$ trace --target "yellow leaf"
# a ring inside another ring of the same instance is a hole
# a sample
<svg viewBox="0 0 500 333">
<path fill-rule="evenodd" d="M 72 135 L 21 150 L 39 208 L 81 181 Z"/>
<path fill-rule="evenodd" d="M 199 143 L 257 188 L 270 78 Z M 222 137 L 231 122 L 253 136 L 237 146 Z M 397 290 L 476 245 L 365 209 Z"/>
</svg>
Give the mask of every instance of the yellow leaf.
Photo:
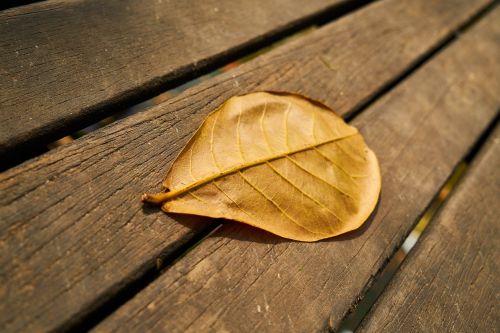
<svg viewBox="0 0 500 333">
<path fill-rule="evenodd" d="M 348 125 L 330 109 L 320 103 L 295 94 L 268 92 L 258 92 L 242 96 L 232 97 L 209 115 L 174 162 L 163 183 L 169 192 L 143 195 L 143 201 L 161 205 L 164 212 L 193 214 L 239 221 L 268 231 L 286 238 L 303 241 L 315 241 L 347 232 L 360 227 L 375 208 L 380 190 L 381 180 L 377 158 L 367 146 L 356 128 Z"/>
</svg>

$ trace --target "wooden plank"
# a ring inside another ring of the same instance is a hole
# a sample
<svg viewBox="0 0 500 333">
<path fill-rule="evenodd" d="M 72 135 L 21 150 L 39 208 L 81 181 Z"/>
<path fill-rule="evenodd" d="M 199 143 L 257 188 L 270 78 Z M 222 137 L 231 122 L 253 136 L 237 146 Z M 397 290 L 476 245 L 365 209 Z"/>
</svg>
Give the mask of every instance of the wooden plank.
<svg viewBox="0 0 500 333">
<path fill-rule="evenodd" d="M 120 105 L 153 96 L 168 85 L 206 69 L 218 66 L 241 52 L 283 33 L 311 22 L 313 18 L 326 13 L 333 13 L 351 1 L 345 0 L 279 1 L 251 0 L 238 1 L 224 0 L 199 1 L 125 0 L 88 0 L 68 1 L 52 0 L 0 12 L 0 141 L 0 157 L 6 153 L 19 154 L 19 145 L 26 144 L 37 145 L 75 129 L 81 129 L 99 117 L 103 118 Z"/>
<path fill-rule="evenodd" d="M 500 314 L 499 303 L 500 269 L 498 259 L 500 255 L 500 244 L 498 238 L 500 231 L 499 219 L 500 213 L 500 126 L 489 140 L 441 212 L 425 231 L 424 234 L 362 324 L 361 332 L 450 332 L 496 332 L 500 327 Z"/>
<path fill-rule="evenodd" d="M 140 194 L 147 190 L 157 190 L 169 164 L 206 115 L 230 96 L 256 90 L 283 90 L 303 93 L 326 103 L 345 116 L 383 88 L 487 4 L 485 0 L 451 0 L 429 3 L 423 0 L 390 0 L 375 3 L 356 13 L 282 46 L 232 71 L 209 80 L 158 107 L 128 118 L 2 174 L 0 184 L 0 246 L 1 252 L 15 255 L 0 257 L 0 324 L 4 331 L 37 329 L 48 330 L 80 320 L 156 263 L 156 258 L 168 255 L 180 247 L 195 234 L 203 233 L 206 225 L 164 214 L 156 208 L 144 207 L 139 201 Z M 483 120 L 465 131 L 473 136 L 484 126 Z M 486 107 L 476 113 L 481 121 L 490 110 Z M 486 95 L 481 105 L 497 102 Z M 478 55 L 478 59 L 485 59 L 486 55 Z M 337 70 L 329 69 L 333 63 Z"/>
<path fill-rule="evenodd" d="M 140 293 L 96 327 L 96 332 L 112 330 L 182 332 L 217 331 L 306 332 L 325 329 L 329 320 L 331 329 L 335 328 L 354 300 L 400 244 L 450 173 L 495 115 L 500 104 L 500 67 L 496 62 L 500 54 L 499 9 L 485 18 L 481 23 L 353 121 L 354 125 L 360 128 L 369 145 L 379 157 L 383 181 L 381 200 L 372 219 L 362 230 L 340 237 L 316 243 L 304 243 L 289 241 L 244 225 L 229 222 L 170 268 Z"/>
</svg>

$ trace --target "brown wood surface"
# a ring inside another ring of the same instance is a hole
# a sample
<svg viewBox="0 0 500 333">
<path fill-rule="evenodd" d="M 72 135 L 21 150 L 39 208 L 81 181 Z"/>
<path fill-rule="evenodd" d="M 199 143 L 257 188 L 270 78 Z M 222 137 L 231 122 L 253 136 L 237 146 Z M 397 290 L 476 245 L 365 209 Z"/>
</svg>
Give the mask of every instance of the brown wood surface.
<svg viewBox="0 0 500 333">
<path fill-rule="evenodd" d="M 334 329 L 366 284 L 401 243 L 427 205 L 484 128 L 494 117 L 500 104 L 500 67 L 496 61 L 500 55 L 500 27 L 497 23 L 500 19 L 500 9 L 486 17 L 469 32 L 351 122 L 360 129 L 368 144 L 380 159 L 383 182 L 381 199 L 372 220 L 360 231 L 317 243 L 305 243 L 289 241 L 244 225 L 228 222 L 165 272 L 139 294 L 96 327 L 97 332 L 113 331 L 194 332 L 208 331 L 223 332 L 309 332 L 327 328 L 328 320 Z"/>
<path fill-rule="evenodd" d="M 424 232 L 420 240 L 362 324 L 360 332 L 497 332 L 500 328 L 500 270 L 498 258 L 500 257 L 500 222 L 500 126 L 489 140 L 473 164 L 440 213 Z"/>
<path fill-rule="evenodd" d="M 207 114 L 232 95 L 266 89 L 300 92 L 326 103 L 345 116 L 379 91 L 486 5 L 489 1 L 451 0 L 429 3 L 423 0 L 390 0 L 375 3 L 349 16 L 282 46 L 229 72 L 207 81 L 156 108 L 128 118 L 4 173 L 0 180 L 0 218 L 0 251 L 9 254 L 0 256 L 0 327 L 4 331 L 57 328 L 81 317 L 104 302 L 149 267 L 154 267 L 156 257 L 171 254 L 195 234 L 203 233 L 207 224 L 180 220 L 179 216 L 167 216 L 154 207 L 144 207 L 138 200 L 143 191 L 158 190 L 169 164 Z M 458 145 L 452 156 L 458 158 L 484 126 L 496 101 L 493 91 L 496 87 L 495 77 L 482 78 L 484 68 L 474 63 L 470 70 L 477 70 L 477 81 L 484 80 L 473 100 L 480 99 L 476 122 L 466 119 L 471 125 L 454 145 Z M 448 160 L 443 170 L 429 177 L 435 181 L 427 189 L 430 193 L 448 172 L 453 161 Z M 485 51 L 475 56 L 486 66 L 492 62 L 491 49 L 485 42 Z M 437 75 L 437 81 L 430 86 L 434 91 L 439 92 L 445 78 Z M 247 238 L 253 233 L 252 229 L 241 230 Z M 406 118 L 402 112 L 397 121 L 403 122 Z M 381 143 L 386 139 L 379 132 Z"/>
<path fill-rule="evenodd" d="M 347 4 L 349 0 L 273 0 L 245 0 L 241 1 L 223 0 L 198 1 L 136 0 L 84 0 L 69 1 L 51 0 L 0 12 L 0 156 L 7 152 L 18 154 L 20 144 L 39 144 L 75 129 L 81 129 L 99 117 L 103 118 L 120 104 L 152 96 L 161 88 L 181 78 L 194 75 L 204 68 L 217 66 L 241 51 L 297 26 L 303 26 L 322 13 L 334 14 L 339 5 Z"/>
</svg>

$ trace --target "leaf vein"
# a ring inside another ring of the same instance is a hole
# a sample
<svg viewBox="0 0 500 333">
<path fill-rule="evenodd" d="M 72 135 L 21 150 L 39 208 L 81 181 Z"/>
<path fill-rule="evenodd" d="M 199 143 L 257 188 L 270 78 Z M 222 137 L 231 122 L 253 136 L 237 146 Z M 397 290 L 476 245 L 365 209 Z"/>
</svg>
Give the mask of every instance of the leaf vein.
<svg viewBox="0 0 500 333">
<path fill-rule="evenodd" d="M 335 146 L 350 158 L 355 161 L 361 162 L 365 162 L 357 156 L 353 155 L 342 147 L 339 143 L 336 143 Z"/>
<path fill-rule="evenodd" d="M 225 191 L 217 184 L 215 180 L 211 182 L 213 183 L 213 185 L 223 194 L 232 202 L 236 205 L 237 208 L 251 218 L 258 218 L 257 216 L 248 212 L 242 208 L 241 207 L 237 202 L 228 195 L 226 191 Z"/>
<path fill-rule="evenodd" d="M 237 143 L 240 156 L 243 162 L 247 161 L 246 160 L 244 156 L 244 155 L 241 143 L 240 132 L 240 127 L 242 112 L 242 107 L 240 102 L 239 107 L 239 111 L 237 123 L 237 128 L 236 132 L 237 136 Z"/>
<path fill-rule="evenodd" d="M 278 170 L 269 162 L 265 163 L 279 176 L 283 179 L 300 192 L 300 193 L 308 198 L 322 208 L 326 210 L 330 213 L 337 219 L 341 222 L 344 222 L 340 217 L 335 214 L 332 210 L 306 192 L 295 184 Z"/>
<path fill-rule="evenodd" d="M 316 115 L 314 112 L 312 115 L 312 126 L 311 130 L 313 141 L 316 142 L 318 141 L 316 136 L 315 129 L 316 119 Z"/>
<path fill-rule="evenodd" d="M 218 111 L 215 115 L 214 121 L 213 124 L 211 131 L 210 146 L 210 150 L 213 162 L 217 169 L 220 171 L 221 168 L 220 167 L 217 161 L 214 153 L 213 144 L 214 132 L 217 121 L 220 113 Z"/>
<path fill-rule="evenodd" d="M 285 143 L 287 149 L 290 149 L 289 145 L 288 136 L 288 119 L 290 111 L 291 105 L 290 101 L 287 106 L 287 108 L 285 112 L 284 119 Z"/>
<path fill-rule="evenodd" d="M 240 171 L 238 171 L 238 173 L 244 180 L 246 182 L 257 192 L 267 200 L 273 204 L 282 214 L 283 215 L 293 223 L 310 232 L 316 234 L 324 234 L 322 233 L 315 232 L 302 225 L 294 219 L 271 198 L 268 197 L 263 191 L 258 188 Z"/>
<path fill-rule="evenodd" d="M 200 197 L 196 195 L 190 191 L 190 192 L 187 193 L 199 201 L 205 204 L 209 204 L 207 202 Z"/>
<path fill-rule="evenodd" d="M 307 169 L 299 163 L 294 159 L 289 156 L 286 156 L 288 160 L 289 160 L 302 170 L 317 179 L 323 182 L 329 186 L 333 188 L 342 194 L 345 195 L 354 200 L 354 198 L 348 193 L 344 191 L 337 186 L 329 182 L 320 176 L 311 171 Z"/>
<path fill-rule="evenodd" d="M 273 151 L 271 147 L 270 142 L 267 136 L 267 134 L 264 127 L 264 120 L 267 108 L 267 102 L 265 102 L 264 105 L 263 111 L 260 120 L 260 127 L 263 137 L 268 149 L 269 153 L 273 154 Z"/>
<path fill-rule="evenodd" d="M 353 183 L 357 185 L 357 184 L 354 180 L 354 178 L 363 178 L 367 176 L 365 175 L 353 175 L 348 172 L 339 165 L 333 160 L 330 158 L 319 149 L 317 147 L 313 147 L 314 150 L 319 154 L 326 160 L 335 166 L 345 174 L 351 179 Z"/>
<path fill-rule="evenodd" d="M 191 177 L 195 182 L 196 180 L 196 178 L 194 176 L 192 166 L 192 162 L 193 148 L 195 143 L 192 143 L 194 144 L 190 147 L 189 162 L 189 172 Z"/>
</svg>

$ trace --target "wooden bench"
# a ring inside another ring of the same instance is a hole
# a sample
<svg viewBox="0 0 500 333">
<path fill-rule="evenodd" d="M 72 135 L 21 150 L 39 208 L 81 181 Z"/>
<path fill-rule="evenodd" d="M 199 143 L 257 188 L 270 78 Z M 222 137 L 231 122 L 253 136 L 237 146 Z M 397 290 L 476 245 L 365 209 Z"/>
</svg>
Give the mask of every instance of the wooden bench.
<svg viewBox="0 0 500 333">
<path fill-rule="evenodd" d="M 374 2 L 339 0 L 219 1 L 80 1 L 50 0 L 0 11 L 0 152 L 4 171 L 0 176 L 0 331 L 132 331 L 301 332 L 338 330 L 397 250 L 458 165 L 465 160 L 472 165 L 361 325 L 360 331 L 495 331 L 499 328 L 498 225 L 500 191 L 498 118 L 500 101 L 500 9 L 490 0 L 382 0 Z M 209 112 L 231 96 L 262 90 L 292 91 L 323 101 L 358 128 L 380 160 L 383 183 L 380 201 L 371 219 L 358 231 L 316 243 L 292 242 L 239 223 L 166 214 L 139 201 L 142 192 L 157 190 L 171 162 Z M 107 126 L 48 152 L 47 143 L 278 41 L 279 45 L 226 72 L 210 77 L 160 104 Z M 312 25 L 293 39 L 284 38 Z"/>
</svg>

